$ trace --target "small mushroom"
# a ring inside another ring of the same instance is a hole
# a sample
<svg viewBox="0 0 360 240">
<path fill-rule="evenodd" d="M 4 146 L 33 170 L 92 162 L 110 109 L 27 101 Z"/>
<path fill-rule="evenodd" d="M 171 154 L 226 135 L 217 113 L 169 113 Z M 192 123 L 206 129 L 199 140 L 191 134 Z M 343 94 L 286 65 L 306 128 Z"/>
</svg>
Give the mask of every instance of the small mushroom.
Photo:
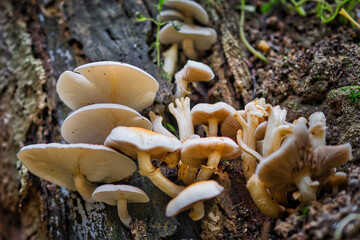
<svg viewBox="0 0 360 240">
<path fill-rule="evenodd" d="M 183 142 L 190 138 L 194 133 L 190 108 L 190 98 L 188 98 L 188 97 L 184 98 L 183 97 L 179 99 L 175 99 L 176 106 L 175 108 L 173 103 L 168 104 L 169 110 L 176 119 L 179 131 L 180 137 L 180 141 Z"/>
<path fill-rule="evenodd" d="M 139 127 L 151 130 L 152 126 L 148 119 L 140 115 L 138 112 L 131 108 L 120 104 L 107 104 L 94 104 L 80 108 L 70 114 L 63 123 L 61 129 L 61 135 L 68 143 L 80 143 L 103 144 L 106 138 L 110 133 L 112 129 L 118 126 L 130 126 Z"/>
<path fill-rule="evenodd" d="M 323 112 L 316 112 L 312 114 L 311 114 L 309 118 L 309 130 L 312 136 L 312 140 L 316 146 L 325 146 L 326 142 L 326 118 Z"/>
<path fill-rule="evenodd" d="M 203 181 L 192 184 L 187 187 L 176 197 L 169 202 L 166 207 L 166 216 L 171 217 L 176 215 L 181 212 L 191 208 L 189 215 L 192 219 L 192 220 L 197 221 L 201 219 L 204 215 L 204 201 L 211 199 L 217 196 L 222 192 L 224 188 L 215 181 L 213 180 L 209 180 L 207 181 Z"/>
<path fill-rule="evenodd" d="M 208 137 L 213 136 L 217 136 L 219 122 L 220 124 L 227 116 L 236 112 L 236 110 L 231 106 L 223 102 L 218 102 L 214 104 L 210 104 L 200 103 L 194 106 L 191 110 L 192 119 L 193 123 L 194 126 L 200 124 L 205 124 L 205 123 L 209 125 L 209 130 L 207 135 Z"/>
<path fill-rule="evenodd" d="M 145 129 L 134 127 L 124 127 L 120 126 L 112 130 L 112 131 L 105 141 L 105 145 L 115 148 L 129 156 L 136 157 L 138 161 L 140 174 L 149 178 L 153 183 L 156 186 L 165 193 L 171 197 L 175 197 L 178 193 L 184 189 L 184 187 L 175 184 L 165 177 L 161 172 L 160 168 L 154 166 L 151 161 L 152 156 L 159 158 L 169 153 L 176 152 L 181 147 L 181 143 L 178 139 L 171 137 Z"/>
<path fill-rule="evenodd" d="M 159 86 L 158 82 L 150 75 L 144 71 L 134 66 L 123 63 L 111 61 L 104 61 L 86 64 L 78 67 L 73 72 L 69 71 L 65 71 L 59 78 L 56 86 L 56 90 L 62 100 L 67 106 L 73 110 L 95 103 L 115 103 L 125 105 L 134 109 L 139 112 L 152 104 Z"/>
<path fill-rule="evenodd" d="M 102 182 L 109 183 L 121 180 L 131 175 L 136 169 L 135 163 L 129 158 L 124 155 L 119 153 L 112 149 L 102 145 L 80 144 L 65 144 L 52 143 L 48 144 L 40 144 L 30 145 L 22 148 L 17 155 L 18 158 L 31 173 L 45 180 L 74 191 L 78 191 L 85 201 L 94 202 L 91 196 L 96 187 L 92 182 Z"/>
<path fill-rule="evenodd" d="M 208 15 L 205 10 L 201 5 L 194 1 L 188 0 L 166 0 L 164 6 L 174 8 L 182 13 L 184 17 L 184 18 L 183 22 L 192 24 L 193 23 L 193 19 L 195 19 L 202 24 L 206 25 L 209 21 L 209 19 Z M 175 20 L 177 19 L 171 18 L 167 20 Z"/>
<path fill-rule="evenodd" d="M 197 49 L 199 51 L 209 50 L 216 41 L 217 37 L 217 33 L 214 29 L 206 27 L 202 27 L 194 25 L 185 24 L 177 21 L 172 22 L 174 23 L 168 23 L 160 30 L 159 35 L 159 41 L 163 44 L 172 44 L 176 43 L 183 48 L 185 55 L 190 59 L 197 59 L 198 55 Z"/>
<path fill-rule="evenodd" d="M 96 201 L 100 202 L 104 202 L 108 204 L 113 206 L 117 206 L 118 214 L 121 221 L 126 227 L 130 228 L 131 217 L 128 212 L 127 203 L 144 203 L 149 201 L 149 198 L 146 193 L 142 190 L 136 187 L 128 185 L 120 185 L 106 184 L 100 186 L 96 188 L 91 197 Z"/>
<path fill-rule="evenodd" d="M 183 143 L 181 151 L 181 161 L 189 166 L 189 168 L 194 168 L 196 169 L 202 167 L 195 181 L 201 181 L 209 179 L 214 172 L 216 172 L 220 160 L 229 160 L 234 159 L 240 156 L 241 152 L 238 145 L 234 141 L 229 138 L 225 137 L 205 137 L 207 138 L 190 139 Z M 190 178 L 187 182 L 191 182 Z"/>
<path fill-rule="evenodd" d="M 214 78 L 214 74 L 210 68 L 206 65 L 200 62 L 192 61 L 193 60 L 188 60 L 185 66 L 180 71 L 175 74 L 175 78 L 176 88 L 175 98 L 180 98 L 185 96 L 191 93 L 189 89 L 188 88 L 188 83 L 191 82 L 202 81 L 206 82 L 211 80 Z"/>
</svg>

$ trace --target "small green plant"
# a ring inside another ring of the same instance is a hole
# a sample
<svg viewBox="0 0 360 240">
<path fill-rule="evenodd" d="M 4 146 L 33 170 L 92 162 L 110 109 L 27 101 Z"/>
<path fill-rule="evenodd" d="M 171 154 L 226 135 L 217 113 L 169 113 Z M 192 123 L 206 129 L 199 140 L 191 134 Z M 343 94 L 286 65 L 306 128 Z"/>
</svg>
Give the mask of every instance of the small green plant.
<svg viewBox="0 0 360 240">
<path fill-rule="evenodd" d="M 351 102 L 353 102 L 357 103 L 360 102 L 360 88 L 358 85 L 357 87 L 355 86 L 351 88 L 350 87 L 350 91 L 349 98 Z"/>
<path fill-rule="evenodd" d="M 167 128 L 175 135 L 177 135 L 177 133 L 176 129 L 172 124 L 168 123 L 166 123 Z"/>
<path fill-rule="evenodd" d="M 249 51 L 260 59 L 266 63 L 268 62 L 267 58 L 251 46 L 247 40 L 245 36 L 244 30 L 245 14 L 245 0 L 241 0 L 241 4 L 240 9 L 241 7 L 241 13 L 239 25 L 240 37 L 242 41 Z"/>
<path fill-rule="evenodd" d="M 307 214 L 309 210 L 310 205 L 308 205 L 304 206 L 301 210 L 300 208 L 299 213 L 300 217 L 306 217 Z"/>
<path fill-rule="evenodd" d="M 156 39 L 155 43 L 156 53 L 156 60 L 157 64 L 160 68 L 161 64 L 160 59 L 160 47 L 159 34 L 161 26 L 165 25 L 168 22 L 162 22 L 160 13 L 164 4 L 167 0 L 158 0 L 158 2 L 155 6 L 157 9 L 159 14 L 158 15 L 158 19 L 156 20 L 152 18 L 143 16 L 141 13 L 137 13 L 136 16 L 136 20 L 140 22 L 145 21 L 149 21 L 153 22 L 156 26 Z"/>
</svg>

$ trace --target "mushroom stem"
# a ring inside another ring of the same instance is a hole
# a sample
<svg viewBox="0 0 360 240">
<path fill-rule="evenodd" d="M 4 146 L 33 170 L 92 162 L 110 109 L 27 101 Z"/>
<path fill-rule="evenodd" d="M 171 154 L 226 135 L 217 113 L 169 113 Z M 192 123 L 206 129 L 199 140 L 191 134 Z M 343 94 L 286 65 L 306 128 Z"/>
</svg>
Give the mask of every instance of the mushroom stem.
<svg viewBox="0 0 360 240">
<path fill-rule="evenodd" d="M 177 106 L 175 109 L 173 102 L 169 104 L 169 110 L 173 115 L 176 118 L 180 134 L 180 141 L 183 142 L 189 138 L 190 136 L 194 134 L 194 130 L 193 127 L 191 114 L 190 109 L 190 98 L 186 97 L 186 98 L 175 99 L 175 102 Z"/>
<path fill-rule="evenodd" d="M 152 127 L 153 131 L 157 132 L 169 137 L 172 137 L 177 138 L 163 126 L 162 123 L 163 118 L 161 116 L 157 115 L 152 111 L 151 112 L 150 110 L 149 115 L 152 125 Z"/>
<path fill-rule="evenodd" d="M 183 181 L 185 183 L 187 177 L 188 171 L 188 165 L 184 163 L 181 160 L 179 163 L 178 175 L 178 179 Z"/>
<path fill-rule="evenodd" d="M 171 78 L 173 76 L 176 69 L 177 62 L 178 58 L 178 48 L 177 43 L 174 43 L 169 49 L 162 54 L 164 58 L 163 70 L 168 73 L 168 74 Z"/>
<path fill-rule="evenodd" d="M 300 198 L 302 205 L 306 204 L 314 200 L 316 200 L 316 189 L 317 187 L 312 180 L 310 176 L 310 171 L 307 169 L 305 169 L 301 171 L 295 176 L 294 182 L 299 190 L 300 194 Z"/>
<path fill-rule="evenodd" d="M 189 38 L 185 38 L 182 42 L 182 46 L 185 56 L 192 60 L 196 60 L 198 58 L 198 54 L 196 50 L 195 51 L 194 42 L 193 40 Z"/>
<path fill-rule="evenodd" d="M 264 185 L 257 176 L 256 174 L 253 174 L 248 181 L 246 186 L 252 198 L 256 205 L 262 213 L 274 219 L 277 219 L 282 211 L 282 208 L 276 203 L 271 199 Z"/>
<path fill-rule="evenodd" d="M 130 224 L 131 218 L 128 212 L 127 207 L 127 200 L 123 198 L 119 198 L 117 202 L 117 208 L 119 217 L 122 223 L 128 228 L 130 228 Z"/>
<path fill-rule="evenodd" d="M 204 202 L 202 201 L 198 201 L 200 202 L 197 202 L 192 205 L 192 209 L 190 211 L 189 216 L 193 219 L 191 220 L 197 221 L 201 219 L 204 215 Z"/>
<path fill-rule="evenodd" d="M 197 168 L 191 167 L 189 165 L 188 171 L 187 178 L 186 176 L 185 183 L 187 185 L 189 185 L 195 182 L 195 180 L 197 173 Z"/>
<path fill-rule="evenodd" d="M 202 166 L 196 179 L 196 182 L 201 181 L 208 180 L 211 176 L 216 170 L 221 158 L 221 154 L 217 151 L 214 151 L 209 155 L 206 166 Z"/>
<path fill-rule="evenodd" d="M 142 152 L 138 152 L 139 173 L 143 176 L 147 177 L 151 180 L 153 184 L 159 188 L 162 191 L 171 197 L 174 197 L 180 192 L 185 188 L 183 187 L 175 184 L 165 177 L 161 172 L 160 168 L 158 168 L 154 167 L 151 161 L 150 154 Z"/>
<path fill-rule="evenodd" d="M 260 162 L 263 158 L 261 155 L 254 150 L 249 147 L 243 142 L 242 137 L 242 132 L 239 128 L 237 135 L 237 142 L 240 148 L 246 153 L 247 153 L 253 157 Z"/>
<path fill-rule="evenodd" d="M 177 196 L 181 191 L 185 189 L 185 187 L 178 185 L 177 185 L 165 177 L 161 172 L 160 168 L 157 168 L 153 173 L 146 175 L 152 182 L 152 183 L 156 186 L 162 191 L 168 195 L 173 198 Z"/>
<path fill-rule="evenodd" d="M 157 170 L 156 169 L 153 165 L 151 161 L 151 155 L 145 152 L 139 152 L 137 153 L 139 166 L 140 172 L 141 175 L 146 176 L 149 174 L 150 174 Z"/>
<path fill-rule="evenodd" d="M 208 123 L 209 127 L 208 136 L 206 137 L 217 136 L 218 130 L 218 121 L 219 123 L 218 119 L 214 118 L 210 119 L 209 118 Z"/>
<path fill-rule="evenodd" d="M 92 198 L 92 194 L 96 188 L 96 186 L 88 181 L 85 177 L 85 176 L 79 173 L 79 174 L 74 175 L 74 184 L 76 189 L 85 201 L 90 202 L 94 202 L 94 200 Z"/>
</svg>

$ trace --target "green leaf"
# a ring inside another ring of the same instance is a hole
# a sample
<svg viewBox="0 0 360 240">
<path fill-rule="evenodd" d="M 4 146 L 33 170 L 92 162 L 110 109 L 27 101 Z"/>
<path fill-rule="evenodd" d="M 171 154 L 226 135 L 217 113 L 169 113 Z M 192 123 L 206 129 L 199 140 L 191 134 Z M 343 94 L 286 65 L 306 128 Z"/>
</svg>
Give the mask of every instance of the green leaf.
<svg viewBox="0 0 360 240">
<path fill-rule="evenodd" d="M 145 21 L 150 20 L 148 18 L 144 16 L 139 12 L 137 12 L 136 15 L 136 20 L 139 21 Z"/>
<path fill-rule="evenodd" d="M 171 124 L 170 123 L 166 123 L 167 126 L 170 131 L 174 134 L 178 133 L 176 132 L 176 128 Z"/>
</svg>

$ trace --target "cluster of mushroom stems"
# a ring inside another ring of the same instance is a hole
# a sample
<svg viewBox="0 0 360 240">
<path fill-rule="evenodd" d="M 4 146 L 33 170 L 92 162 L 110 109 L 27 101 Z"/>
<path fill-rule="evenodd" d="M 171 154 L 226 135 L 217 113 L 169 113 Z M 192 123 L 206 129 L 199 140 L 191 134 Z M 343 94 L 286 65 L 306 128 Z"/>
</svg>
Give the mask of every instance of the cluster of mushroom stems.
<svg viewBox="0 0 360 240">
<path fill-rule="evenodd" d="M 133 186 L 108 184 L 128 178 L 137 170 L 132 158 L 137 160 L 140 175 L 150 179 L 155 186 L 172 198 L 166 208 L 166 215 L 170 217 L 189 208 L 192 220 L 200 220 L 204 215 L 203 201 L 216 197 L 224 190 L 215 180 L 209 180 L 218 170 L 219 162 L 241 158 L 243 173 L 247 180 L 247 187 L 254 201 L 261 211 L 268 216 L 278 218 L 286 206 L 288 193 L 292 194 L 293 198 L 304 204 L 316 199 L 316 192 L 320 185 L 330 182 L 336 187 L 338 178 L 344 180 L 343 174 L 336 173 L 335 169 L 351 158 L 351 148 L 349 144 L 334 146 L 325 146 L 325 116 L 320 111 L 311 115 L 309 121 L 301 117 L 292 123 L 286 122 L 286 110 L 266 104 L 264 99 L 255 100 L 247 104 L 244 110 L 237 110 L 222 101 L 214 104 L 200 103 L 191 108 L 189 97 L 177 98 L 167 107 L 176 120 L 179 131 L 179 139 L 165 128 L 162 123 L 162 117 L 153 112 L 149 113 L 150 121 L 139 113 L 152 104 L 159 86 L 154 78 L 140 69 L 125 63 L 111 62 L 99 62 L 82 65 L 73 71 L 66 71 L 60 77 L 57 83 L 57 91 L 62 101 L 74 111 L 66 118 L 61 127 L 62 138 L 70 144 L 53 143 L 28 145 L 20 150 L 18 157 L 30 172 L 48 181 L 78 192 L 88 202 L 98 201 L 117 206 L 120 219 L 128 228 L 131 220 L 126 208 L 127 202 L 146 202 L 150 200 L 145 192 Z M 175 168 L 178 173 L 178 183 L 171 181 L 162 173 L 161 169 L 151 162 L 155 159 L 162 162 L 170 168 Z M 194 134 L 196 127 L 202 125 L 207 130 L 205 136 Z M 108 183 L 98 187 L 97 183 Z"/>
</svg>

